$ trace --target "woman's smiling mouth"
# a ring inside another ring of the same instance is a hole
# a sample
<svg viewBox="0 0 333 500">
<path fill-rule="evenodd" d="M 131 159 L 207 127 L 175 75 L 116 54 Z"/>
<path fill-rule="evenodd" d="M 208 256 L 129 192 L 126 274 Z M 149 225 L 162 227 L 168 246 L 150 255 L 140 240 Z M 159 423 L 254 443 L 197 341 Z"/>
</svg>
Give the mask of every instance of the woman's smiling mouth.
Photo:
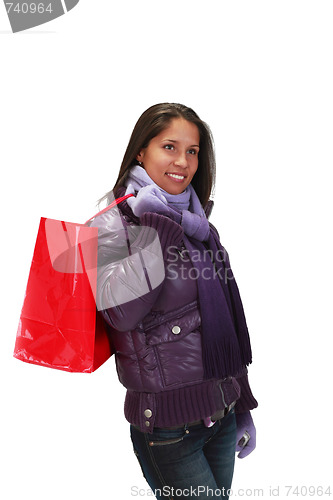
<svg viewBox="0 0 333 500">
<path fill-rule="evenodd" d="M 180 174 L 170 173 L 166 173 L 166 175 L 177 181 L 181 181 L 184 180 L 185 176 Z"/>
</svg>

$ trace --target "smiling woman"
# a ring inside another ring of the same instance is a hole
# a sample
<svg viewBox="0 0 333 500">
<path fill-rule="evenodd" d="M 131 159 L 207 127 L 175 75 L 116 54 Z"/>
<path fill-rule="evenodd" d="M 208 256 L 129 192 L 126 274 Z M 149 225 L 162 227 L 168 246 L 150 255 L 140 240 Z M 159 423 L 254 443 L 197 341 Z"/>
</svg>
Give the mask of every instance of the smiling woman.
<svg viewBox="0 0 333 500">
<path fill-rule="evenodd" d="M 184 191 L 191 181 L 198 168 L 198 160 L 200 136 L 199 131 L 196 125 L 182 118 L 174 118 L 168 127 L 150 141 L 148 146 L 140 151 L 136 158 L 144 165 L 145 170 L 154 182 L 160 187 L 169 193 L 174 195 L 179 194 Z"/>
<path fill-rule="evenodd" d="M 99 228 L 98 293 L 101 314 L 110 329 L 119 379 L 126 388 L 125 416 L 131 425 L 130 429 L 134 450 L 144 475 L 158 500 L 174 497 L 165 491 L 183 491 L 177 498 L 187 498 L 190 490 L 196 498 L 206 499 L 208 488 L 215 493 L 210 498 L 226 499 L 231 486 L 236 449 L 241 459 L 255 448 L 255 430 L 250 411 L 258 405 L 248 384 L 247 367 L 252 360 L 250 342 L 239 292 L 230 268 L 228 256 L 221 244 L 216 229 L 207 221 L 213 204 L 209 199 L 215 179 L 215 160 L 210 129 L 191 108 L 178 104 L 161 103 L 151 107 L 142 114 L 133 130 L 114 189 L 106 196 L 109 202 L 125 194 L 134 195 L 96 218 L 91 224 Z M 251 436 L 247 441 L 241 439 L 244 435 Z"/>
<path fill-rule="evenodd" d="M 194 135 L 187 145 L 190 149 L 192 154 L 196 151 L 198 159 L 198 168 L 196 174 L 192 179 L 191 183 L 202 205 L 206 205 L 213 189 L 215 182 L 215 155 L 213 145 L 213 139 L 208 125 L 190 108 L 181 104 L 160 103 L 149 108 L 140 116 L 133 130 L 126 150 L 123 159 L 115 185 L 112 191 L 108 192 L 100 201 L 106 199 L 111 200 L 114 198 L 113 194 L 119 187 L 124 186 L 130 170 L 141 161 L 138 155 L 146 150 L 154 139 L 162 133 L 166 142 L 164 145 L 166 150 L 170 150 L 177 149 L 177 144 L 167 139 L 175 140 L 175 137 L 171 137 L 163 133 L 171 126 L 173 121 L 179 120 L 183 125 L 186 121 L 186 129 L 189 133 L 188 127 L 191 127 L 191 136 Z M 199 142 L 195 132 L 192 125 L 196 126 L 199 133 Z M 174 167 L 175 172 L 183 171 L 181 167 Z M 144 164 L 146 166 L 146 160 Z"/>
</svg>

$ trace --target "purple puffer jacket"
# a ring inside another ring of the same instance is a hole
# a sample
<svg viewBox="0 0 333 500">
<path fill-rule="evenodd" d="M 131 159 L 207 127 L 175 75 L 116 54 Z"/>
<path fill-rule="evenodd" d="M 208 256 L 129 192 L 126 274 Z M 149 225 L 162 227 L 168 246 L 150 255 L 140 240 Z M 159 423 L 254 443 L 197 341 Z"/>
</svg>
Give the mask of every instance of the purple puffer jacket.
<svg viewBox="0 0 333 500">
<path fill-rule="evenodd" d="M 115 353 L 117 370 L 120 381 L 127 389 L 125 404 L 125 416 L 130 423 L 137 425 L 145 432 L 152 432 L 153 428 L 180 425 L 212 415 L 237 399 L 236 412 L 244 412 L 257 406 L 248 383 L 247 370 L 237 378 L 232 377 L 222 380 L 204 380 L 201 349 L 200 315 L 195 274 L 182 242 L 183 231 L 180 225 L 167 217 L 153 213 L 145 213 L 140 219 L 134 216 L 126 201 L 94 219 L 90 225 L 99 228 L 97 306 L 109 327 L 112 342 Z"/>
</svg>

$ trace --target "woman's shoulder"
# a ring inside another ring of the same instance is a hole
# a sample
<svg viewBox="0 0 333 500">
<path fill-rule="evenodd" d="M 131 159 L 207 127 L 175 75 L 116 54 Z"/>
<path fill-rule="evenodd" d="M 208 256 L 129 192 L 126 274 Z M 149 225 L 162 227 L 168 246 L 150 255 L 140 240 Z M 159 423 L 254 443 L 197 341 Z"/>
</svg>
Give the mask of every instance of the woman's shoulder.
<svg viewBox="0 0 333 500">
<path fill-rule="evenodd" d="M 103 209 L 103 211 L 95 216 L 93 220 L 88 224 L 93 227 L 97 227 L 102 230 L 113 230 L 127 224 L 136 225 L 140 225 L 140 219 L 136 217 L 133 213 L 131 209 L 128 205 L 126 200 L 119 200 L 124 196 L 126 188 L 121 187 L 114 191 L 114 196 L 109 198 L 108 202 L 111 206 L 107 210 L 107 207 Z"/>
</svg>

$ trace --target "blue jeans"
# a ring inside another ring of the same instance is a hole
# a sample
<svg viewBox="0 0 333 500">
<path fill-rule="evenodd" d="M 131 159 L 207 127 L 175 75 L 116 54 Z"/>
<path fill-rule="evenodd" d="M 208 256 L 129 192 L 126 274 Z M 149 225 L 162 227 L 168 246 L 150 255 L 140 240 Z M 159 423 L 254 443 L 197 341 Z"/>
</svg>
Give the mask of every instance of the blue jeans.
<svg viewBox="0 0 333 500">
<path fill-rule="evenodd" d="M 155 428 L 153 433 L 143 433 L 131 425 L 131 437 L 135 453 L 139 461 L 143 474 L 158 500 L 173 500 L 193 498 L 202 500 L 207 499 L 229 499 L 228 491 L 231 487 L 234 468 L 236 439 L 236 420 L 233 408 L 225 417 L 217 421 L 213 426 L 208 428 L 202 423 L 197 425 L 180 427 L 174 430 Z"/>
</svg>

